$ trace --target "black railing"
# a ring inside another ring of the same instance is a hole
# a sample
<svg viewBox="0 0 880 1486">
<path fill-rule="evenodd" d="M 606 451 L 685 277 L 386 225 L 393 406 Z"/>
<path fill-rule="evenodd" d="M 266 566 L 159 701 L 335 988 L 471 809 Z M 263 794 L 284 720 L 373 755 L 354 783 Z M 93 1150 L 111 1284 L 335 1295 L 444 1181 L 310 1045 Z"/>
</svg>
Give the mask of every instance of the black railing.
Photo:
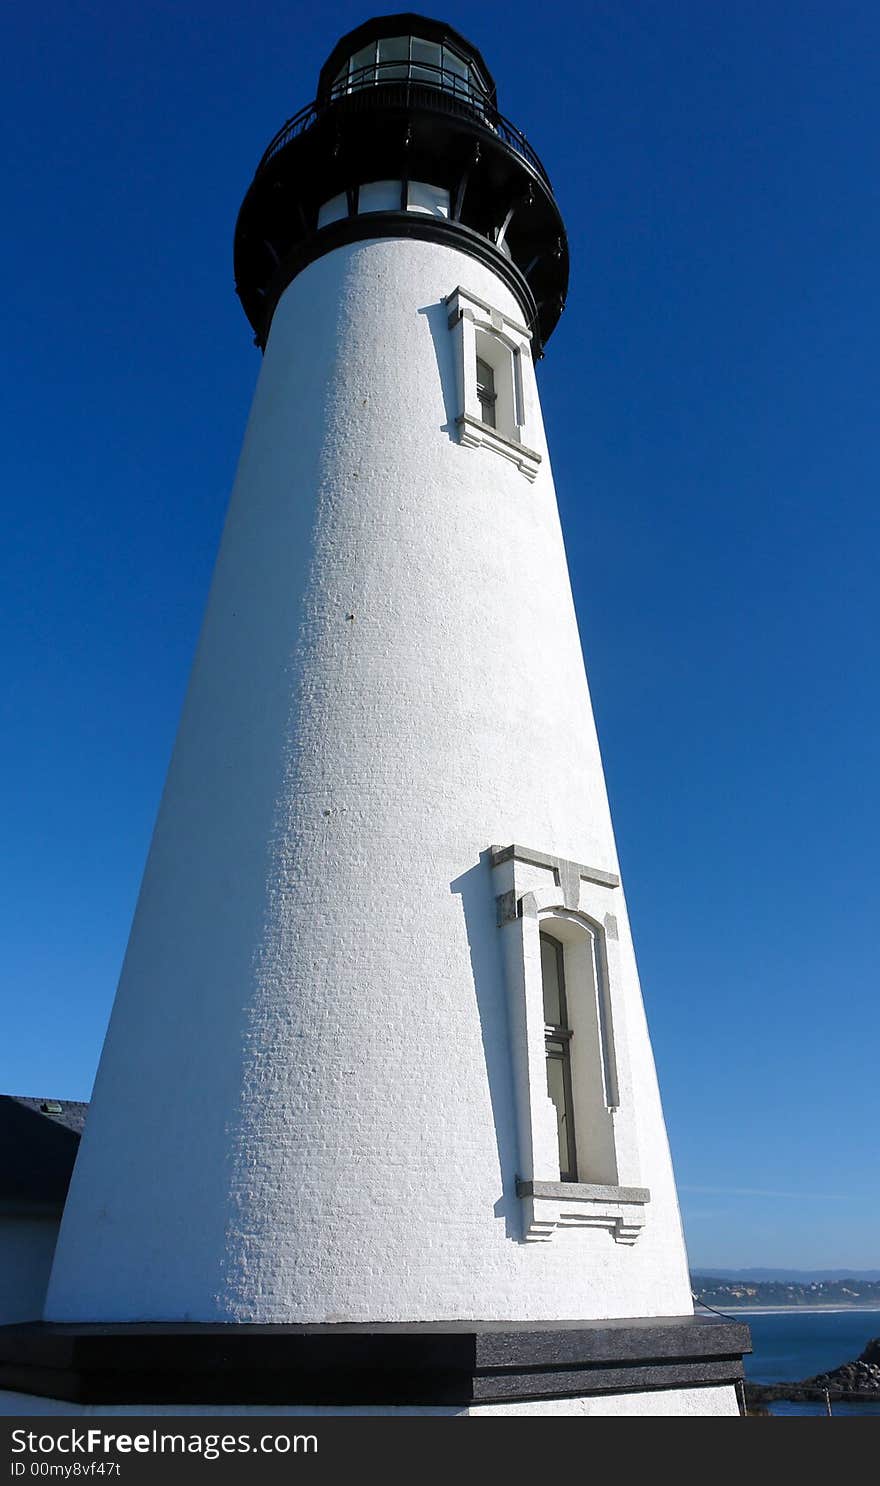
<svg viewBox="0 0 880 1486">
<path fill-rule="evenodd" d="M 273 157 L 289 142 L 314 124 L 320 115 L 320 111 L 316 102 L 312 102 L 302 109 L 285 123 L 272 140 L 261 158 L 256 173 L 257 177 Z"/>
<path fill-rule="evenodd" d="M 399 61 L 371 64 L 334 85 L 328 102 L 313 101 L 283 125 L 264 152 L 256 171 L 257 178 L 284 147 L 341 104 L 349 111 L 366 111 L 373 107 L 376 92 L 381 88 L 383 101 L 395 106 L 423 108 L 458 116 L 466 115 L 498 138 L 528 163 L 550 189 L 549 179 L 538 157 L 522 133 L 492 106 L 487 95 L 478 89 L 471 80 L 445 68 L 426 63 Z"/>
</svg>

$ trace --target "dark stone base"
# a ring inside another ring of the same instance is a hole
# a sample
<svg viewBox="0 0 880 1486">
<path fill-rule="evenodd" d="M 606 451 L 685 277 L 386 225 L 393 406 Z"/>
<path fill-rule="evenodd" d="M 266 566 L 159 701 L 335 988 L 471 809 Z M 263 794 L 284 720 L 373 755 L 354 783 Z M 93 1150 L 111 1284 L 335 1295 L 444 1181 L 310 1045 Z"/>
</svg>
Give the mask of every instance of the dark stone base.
<svg viewBox="0 0 880 1486">
<path fill-rule="evenodd" d="M 729 1384 L 743 1378 L 742 1353 L 752 1350 L 748 1328 L 743 1323 L 688 1316 L 594 1322 L 472 1322 L 373 1324 L 278 1325 L 168 1323 L 34 1323 L 0 1327 L 0 1388 L 86 1404 L 371 1405 L 449 1406 Z"/>
</svg>

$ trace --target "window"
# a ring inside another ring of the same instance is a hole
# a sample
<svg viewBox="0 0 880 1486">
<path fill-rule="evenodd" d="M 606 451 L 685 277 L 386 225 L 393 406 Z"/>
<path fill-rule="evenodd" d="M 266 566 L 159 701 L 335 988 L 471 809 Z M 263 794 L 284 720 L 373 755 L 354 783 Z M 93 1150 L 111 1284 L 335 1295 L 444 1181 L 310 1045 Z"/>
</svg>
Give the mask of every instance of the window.
<svg viewBox="0 0 880 1486">
<path fill-rule="evenodd" d="M 372 85 L 375 81 L 376 44 L 374 42 L 353 55 L 350 62 L 351 89 Z"/>
<path fill-rule="evenodd" d="M 361 183 L 355 192 L 340 192 L 320 205 L 318 214 L 317 225 L 319 229 L 341 220 L 352 214 L 364 214 L 372 212 L 400 211 L 405 194 L 407 211 L 449 219 L 449 192 L 425 182 L 392 180 Z"/>
<path fill-rule="evenodd" d="M 525 444 L 527 391 L 532 385 L 530 334 L 525 326 L 460 287 L 446 298 L 455 357 L 457 406 L 454 417 L 460 443 L 470 447 L 484 446 L 516 464 L 531 482 L 535 479 L 542 455 Z"/>
<path fill-rule="evenodd" d="M 409 49 L 409 38 L 405 37 L 381 38 L 378 43 L 379 80 L 390 81 L 406 78 L 408 71 Z"/>
<path fill-rule="evenodd" d="M 476 361 L 476 376 L 477 396 L 480 404 L 483 422 L 494 428 L 496 424 L 495 404 L 496 406 L 495 378 L 493 368 L 484 360 L 477 356 Z"/>
<path fill-rule="evenodd" d="M 607 1229 L 616 1243 L 633 1244 L 644 1226 L 651 1193 L 641 1185 L 640 1144 L 621 995 L 628 981 L 631 994 L 638 995 L 638 980 L 630 944 L 622 962 L 618 920 L 613 908 L 620 885 L 618 874 L 520 845 L 491 848 L 498 923 L 508 996 L 517 1139 L 516 1193 L 522 1203 L 523 1241 L 547 1241 L 558 1229 Z"/>
<path fill-rule="evenodd" d="M 411 75 L 414 80 L 427 82 L 439 85 L 441 80 L 442 52 L 439 43 L 412 37 L 412 64 Z"/>
<path fill-rule="evenodd" d="M 542 932 L 540 936 L 548 1094 L 555 1108 L 559 1149 L 560 1180 L 577 1181 L 577 1163 L 575 1139 L 575 1124 L 572 1097 L 570 1044 L 573 1035 L 568 1023 L 566 1000 L 563 945 L 548 934 Z"/>
<path fill-rule="evenodd" d="M 471 83 L 472 77 L 471 70 L 465 60 L 448 47 L 444 47 L 443 56 L 444 75 L 443 84 L 444 88 L 466 97 L 471 95 L 472 89 Z M 472 91 L 476 91 L 475 83 Z"/>
<path fill-rule="evenodd" d="M 408 79 L 440 88 L 472 103 L 481 111 L 488 100 L 486 86 L 473 64 L 447 45 L 413 36 L 400 36 L 379 39 L 370 43 L 352 56 L 334 79 L 332 93 L 334 97 L 379 83 Z"/>
</svg>

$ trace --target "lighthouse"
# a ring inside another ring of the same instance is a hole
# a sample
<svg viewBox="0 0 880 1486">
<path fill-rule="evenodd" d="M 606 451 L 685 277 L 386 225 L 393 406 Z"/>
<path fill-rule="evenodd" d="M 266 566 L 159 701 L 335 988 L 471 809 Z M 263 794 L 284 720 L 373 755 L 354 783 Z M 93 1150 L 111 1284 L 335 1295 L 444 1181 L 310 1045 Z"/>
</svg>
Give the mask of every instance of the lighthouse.
<svg viewBox="0 0 880 1486">
<path fill-rule="evenodd" d="M 479 50 L 443 22 L 404 13 L 372 19 L 339 40 L 321 71 L 315 100 L 288 121 L 264 151 L 234 233 L 236 285 L 263 359 L 191 676 L 79 1155 L 66 1202 L 42 1324 L 0 1333 L 0 1379 L 8 1389 L 81 1403 L 142 1406 L 437 1413 L 734 1414 L 746 1328 L 694 1315 L 677 1198 L 574 609 L 535 372 L 564 308 L 568 276 L 567 233 L 546 170 L 522 132 L 499 111 L 494 80 Z"/>
</svg>

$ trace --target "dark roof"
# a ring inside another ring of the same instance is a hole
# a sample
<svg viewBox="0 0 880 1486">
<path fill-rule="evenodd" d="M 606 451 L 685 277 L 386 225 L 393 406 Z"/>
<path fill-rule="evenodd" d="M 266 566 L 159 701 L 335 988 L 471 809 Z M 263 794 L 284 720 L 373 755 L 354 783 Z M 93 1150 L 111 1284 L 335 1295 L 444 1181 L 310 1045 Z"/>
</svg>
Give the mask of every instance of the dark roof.
<svg viewBox="0 0 880 1486">
<path fill-rule="evenodd" d="M 60 1209 L 64 1202 L 88 1107 L 85 1102 L 0 1095 L 0 1204 L 9 1209 Z"/>
</svg>

